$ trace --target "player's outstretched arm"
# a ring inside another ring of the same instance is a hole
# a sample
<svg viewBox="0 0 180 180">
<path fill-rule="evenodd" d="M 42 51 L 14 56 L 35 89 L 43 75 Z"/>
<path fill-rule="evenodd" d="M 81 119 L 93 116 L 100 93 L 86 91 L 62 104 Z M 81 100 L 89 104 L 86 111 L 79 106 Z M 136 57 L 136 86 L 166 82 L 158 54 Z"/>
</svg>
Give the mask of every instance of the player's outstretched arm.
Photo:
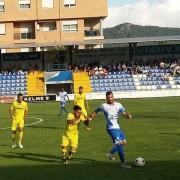
<svg viewBox="0 0 180 180">
<path fill-rule="evenodd" d="M 96 117 L 97 113 L 102 111 L 102 109 L 101 108 L 98 108 L 87 118 L 88 122 L 89 125 L 90 121 L 91 121 Z"/>
<path fill-rule="evenodd" d="M 14 103 L 13 103 L 10 108 L 9 110 L 9 114 L 12 121 L 13 119 L 15 107 L 14 109 Z"/>
<path fill-rule="evenodd" d="M 132 115 L 128 112 L 123 112 L 122 114 L 125 118 L 130 119 L 132 119 Z"/>
<path fill-rule="evenodd" d="M 98 114 L 95 112 L 93 112 L 88 118 L 89 121 L 93 120 L 96 116 Z"/>
<path fill-rule="evenodd" d="M 89 105 L 88 100 L 85 100 L 86 104 L 86 108 L 89 109 Z"/>
<path fill-rule="evenodd" d="M 77 95 L 75 93 L 74 100 L 74 104 L 77 104 Z"/>
<path fill-rule="evenodd" d="M 10 107 L 9 112 L 10 118 L 13 119 L 13 111 Z"/>
<path fill-rule="evenodd" d="M 24 113 L 24 120 L 26 120 L 28 115 L 28 109 L 26 109 Z"/>
</svg>

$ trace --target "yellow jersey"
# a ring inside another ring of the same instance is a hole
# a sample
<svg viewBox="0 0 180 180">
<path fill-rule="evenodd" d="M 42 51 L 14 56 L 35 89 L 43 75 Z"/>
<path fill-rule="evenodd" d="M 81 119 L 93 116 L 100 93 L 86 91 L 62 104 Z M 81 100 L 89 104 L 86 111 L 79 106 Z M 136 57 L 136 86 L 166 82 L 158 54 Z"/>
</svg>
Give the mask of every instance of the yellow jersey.
<svg viewBox="0 0 180 180">
<path fill-rule="evenodd" d="M 11 108 L 11 109 L 13 112 L 13 120 L 21 121 L 24 120 L 24 114 L 26 110 L 27 112 L 28 108 L 27 103 L 23 101 L 22 101 L 20 104 L 17 100 L 13 102 Z"/>
<path fill-rule="evenodd" d="M 85 103 L 84 103 L 86 99 L 86 95 L 83 93 L 81 94 L 77 93 L 79 94 L 75 94 L 74 103 L 74 105 L 78 105 L 79 106 L 83 109 L 85 109 Z"/>
<path fill-rule="evenodd" d="M 82 114 L 76 121 L 74 124 L 70 124 L 67 122 L 65 132 L 78 132 L 79 130 L 79 124 L 84 121 L 85 121 L 85 118 Z M 75 117 L 73 113 L 68 113 L 67 121 L 73 120 L 75 119 Z"/>
</svg>

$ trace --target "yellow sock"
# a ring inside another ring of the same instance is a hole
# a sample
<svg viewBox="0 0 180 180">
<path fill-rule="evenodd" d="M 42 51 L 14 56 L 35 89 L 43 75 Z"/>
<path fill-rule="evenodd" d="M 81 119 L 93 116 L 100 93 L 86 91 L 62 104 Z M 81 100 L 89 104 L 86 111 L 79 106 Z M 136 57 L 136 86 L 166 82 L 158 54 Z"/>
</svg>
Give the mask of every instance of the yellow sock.
<svg viewBox="0 0 180 180">
<path fill-rule="evenodd" d="M 23 131 L 20 131 L 19 134 L 19 143 L 22 143 L 23 135 Z"/>
<path fill-rule="evenodd" d="M 75 147 L 70 147 L 69 152 L 69 157 L 71 158 L 74 153 L 75 155 L 77 148 Z"/>
<path fill-rule="evenodd" d="M 16 134 L 12 134 L 12 140 L 14 144 L 15 142 L 15 138 Z"/>
<path fill-rule="evenodd" d="M 66 157 L 67 147 L 62 147 L 61 151 L 62 159 L 65 159 Z"/>
</svg>

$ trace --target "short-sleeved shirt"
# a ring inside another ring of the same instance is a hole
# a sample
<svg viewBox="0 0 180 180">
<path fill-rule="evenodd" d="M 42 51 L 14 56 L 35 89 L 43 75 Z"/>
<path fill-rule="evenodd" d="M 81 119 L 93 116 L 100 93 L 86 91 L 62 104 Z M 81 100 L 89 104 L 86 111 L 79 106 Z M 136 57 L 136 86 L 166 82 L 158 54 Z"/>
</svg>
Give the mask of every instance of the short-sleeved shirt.
<svg viewBox="0 0 180 180">
<path fill-rule="evenodd" d="M 68 96 L 67 92 L 63 91 L 64 92 L 59 92 L 60 102 L 66 102 Z"/>
<path fill-rule="evenodd" d="M 80 93 L 76 94 L 75 93 L 74 104 L 74 105 L 78 105 L 79 106 L 83 109 L 85 109 L 85 104 L 84 103 L 86 99 L 86 94 L 85 93 L 79 94 Z"/>
<path fill-rule="evenodd" d="M 124 112 L 125 112 L 125 111 L 124 107 L 119 103 L 115 102 L 113 104 L 109 104 L 105 103 L 103 104 L 98 108 L 97 108 L 95 112 L 97 113 L 100 112 L 104 112 L 105 117 L 106 119 L 107 125 L 107 129 L 120 129 L 119 123 L 118 120 L 119 116 Z"/>
<path fill-rule="evenodd" d="M 70 124 L 67 122 L 65 131 L 68 132 L 78 132 L 79 130 L 79 126 L 82 121 L 85 121 L 85 118 L 82 114 L 76 121 L 74 124 Z M 72 113 L 68 113 L 67 120 L 67 121 L 72 120 L 76 119 L 75 118 L 74 114 Z"/>
<path fill-rule="evenodd" d="M 29 110 L 28 109 L 27 103 L 23 101 L 20 103 L 16 100 L 12 103 L 11 110 L 13 110 L 13 120 L 21 121 L 24 120 L 24 115 L 25 111 Z"/>
</svg>

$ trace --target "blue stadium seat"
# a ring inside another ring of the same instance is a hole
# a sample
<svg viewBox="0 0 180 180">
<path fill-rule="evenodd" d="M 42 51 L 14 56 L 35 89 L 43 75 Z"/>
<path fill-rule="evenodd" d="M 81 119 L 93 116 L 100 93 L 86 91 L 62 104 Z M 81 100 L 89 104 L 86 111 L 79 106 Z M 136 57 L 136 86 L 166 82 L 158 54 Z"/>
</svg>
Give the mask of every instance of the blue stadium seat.
<svg viewBox="0 0 180 180">
<path fill-rule="evenodd" d="M 15 73 L 17 72 L 10 73 L 12 72 L 8 73 L 7 72 L 5 73 L 0 73 L 0 95 L 14 95 L 21 91 L 27 94 L 27 72 L 21 73 Z M 17 90 L 19 91 L 16 91 Z"/>
</svg>

